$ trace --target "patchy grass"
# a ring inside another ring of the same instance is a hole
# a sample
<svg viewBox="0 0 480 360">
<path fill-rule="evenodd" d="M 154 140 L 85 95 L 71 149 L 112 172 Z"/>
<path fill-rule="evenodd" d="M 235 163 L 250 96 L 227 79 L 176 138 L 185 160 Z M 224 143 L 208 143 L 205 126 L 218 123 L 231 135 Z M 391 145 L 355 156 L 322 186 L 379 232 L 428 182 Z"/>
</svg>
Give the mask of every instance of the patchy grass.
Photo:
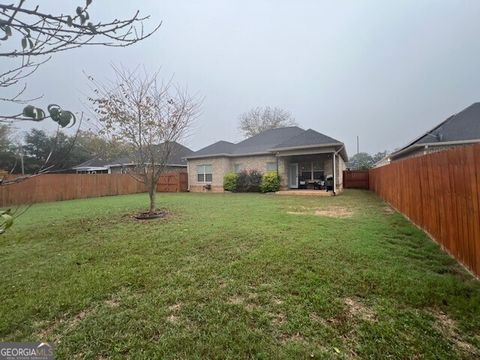
<svg viewBox="0 0 480 360">
<path fill-rule="evenodd" d="M 55 343 L 57 358 L 198 358 L 411 358 L 466 359 L 480 357 L 480 284 L 405 219 L 393 211 L 370 192 L 348 191 L 341 196 L 315 198 L 244 194 L 167 194 L 159 196 L 159 204 L 173 213 L 169 219 L 139 222 L 129 216 L 146 207 L 146 195 L 138 195 L 59 202 L 34 206 L 6 236 L 0 237 L 0 269 L 2 276 L 0 291 L 0 337 L 2 341 L 46 341 Z"/>
</svg>

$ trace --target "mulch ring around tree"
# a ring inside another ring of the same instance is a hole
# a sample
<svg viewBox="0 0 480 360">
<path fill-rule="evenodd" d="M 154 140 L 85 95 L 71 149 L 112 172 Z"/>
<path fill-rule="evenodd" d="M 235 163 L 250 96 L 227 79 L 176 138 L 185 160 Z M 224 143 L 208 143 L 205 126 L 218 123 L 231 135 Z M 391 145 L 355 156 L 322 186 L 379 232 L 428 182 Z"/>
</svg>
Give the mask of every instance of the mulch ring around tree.
<svg viewBox="0 0 480 360">
<path fill-rule="evenodd" d="M 147 220 L 162 219 L 170 218 L 173 214 L 169 211 L 165 209 L 158 209 L 154 212 L 143 212 L 133 215 L 133 218 L 137 220 L 143 221 Z"/>
</svg>

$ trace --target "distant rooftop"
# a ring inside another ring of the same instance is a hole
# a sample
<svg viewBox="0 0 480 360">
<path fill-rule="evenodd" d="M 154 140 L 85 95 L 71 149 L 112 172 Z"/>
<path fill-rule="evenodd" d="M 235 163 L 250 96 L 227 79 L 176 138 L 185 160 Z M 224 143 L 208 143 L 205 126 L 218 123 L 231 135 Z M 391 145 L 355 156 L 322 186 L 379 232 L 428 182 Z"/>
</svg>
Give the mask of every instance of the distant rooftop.
<svg viewBox="0 0 480 360">
<path fill-rule="evenodd" d="M 120 166 L 130 164 L 134 161 L 132 156 L 127 155 L 109 159 L 105 159 L 97 157 L 86 161 L 72 168 L 74 169 L 87 168 L 104 168 L 114 166 Z M 172 166 L 175 165 L 186 166 L 186 160 L 185 158 L 193 153 L 193 151 L 186 147 L 180 144 L 175 142 L 173 145 L 172 155 L 170 156 L 170 160 L 168 165 Z M 159 144 L 161 145 L 157 145 L 158 149 L 158 152 L 161 152 L 163 144 Z"/>
<path fill-rule="evenodd" d="M 390 156 L 394 157 L 402 153 L 408 152 L 410 148 L 414 149 L 420 146 L 429 145 L 437 145 L 452 142 L 471 142 L 477 140 L 480 142 L 480 103 L 476 102 L 458 113 L 451 116 L 430 130 L 426 132 L 405 146 L 393 152 Z"/>
</svg>

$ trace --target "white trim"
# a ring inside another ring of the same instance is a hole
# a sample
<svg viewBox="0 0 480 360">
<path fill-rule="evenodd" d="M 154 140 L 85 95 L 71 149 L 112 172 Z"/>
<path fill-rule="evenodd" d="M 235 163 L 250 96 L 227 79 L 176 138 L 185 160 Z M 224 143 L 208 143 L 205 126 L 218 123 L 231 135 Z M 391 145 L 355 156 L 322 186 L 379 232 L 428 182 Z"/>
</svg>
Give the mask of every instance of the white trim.
<svg viewBox="0 0 480 360">
<path fill-rule="evenodd" d="M 195 159 L 207 158 L 220 157 L 243 157 L 252 156 L 269 155 L 277 153 L 281 151 L 294 150 L 308 149 L 317 148 L 322 148 L 340 146 L 340 150 L 344 148 L 344 144 L 339 142 L 335 143 L 323 144 L 290 147 L 278 148 L 273 148 L 263 152 L 244 153 L 236 154 L 227 153 L 207 154 L 202 155 L 190 156 L 185 157 L 186 160 Z"/>
<path fill-rule="evenodd" d="M 196 165 L 196 181 L 197 183 L 206 184 L 211 184 L 213 181 L 213 165 L 211 164 L 198 164 L 200 165 Z M 211 168 L 211 173 L 207 173 L 205 168 L 208 166 L 212 167 Z M 209 181 L 206 180 L 206 176 L 207 174 L 211 175 L 212 179 Z M 198 175 L 203 175 L 203 181 L 199 181 L 198 179 Z M 203 167 L 203 173 L 199 173 L 198 170 L 199 167 Z"/>
<path fill-rule="evenodd" d="M 187 157 L 184 159 L 188 160 L 218 157 L 232 157 L 230 158 L 239 157 L 255 156 L 268 155 L 272 155 L 272 152 L 267 151 L 269 152 L 248 153 L 238 154 L 230 154 L 224 153 L 214 154 L 210 154 L 200 155 Z"/>
<path fill-rule="evenodd" d="M 329 154 L 336 150 L 334 149 L 336 148 L 329 147 L 331 148 L 326 148 L 324 149 L 320 148 L 316 148 L 313 150 L 306 151 L 295 150 L 287 151 L 283 153 L 277 153 L 276 156 L 279 157 L 301 156 L 313 155 L 320 154 Z"/>
<path fill-rule="evenodd" d="M 297 163 L 289 163 L 288 170 L 288 186 L 289 188 L 298 189 L 299 182 L 298 177 L 299 164 Z M 292 186 L 292 166 L 295 166 L 296 168 L 296 175 L 295 182 L 296 186 Z"/>
<path fill-rule="evenodd" d="M 313 148 L 332 147 L 336 146 L 340 146 L 344 147 L 344 144 L 339 142 L 335 142 L 337 143 L 319 144 L 312 145 L 296 146 L 290 147 L 276 148 L 270 149 L 271 152 L 275 152 L 289 150 L 308 149 Z"/>
<path fill-rule="evenodd" d="M 135 166 L 138 164 L 134 163 L 125 163 L 123 164 L 110 164 L 106 166 L 111 167 L 116 167 L 131 166 Z M 172 167 L 187 167 L 187 165 L 185 164 L 165 164 L 165 166 Z M 158 165 L 160 165 L 159 163 Z"/>
<path fill-rule="evenodd" d="M 333 159 L 333 193 L 335 196 L 336 192 L 336 152 L 334 152 L 332 157 Z"/>
<path fill-rule="evenodd" d="M 75 170 L 80 171 L 101 171 L 110 170 L 106 167 L 74 167 L 71 169 Z"/>
</svg>

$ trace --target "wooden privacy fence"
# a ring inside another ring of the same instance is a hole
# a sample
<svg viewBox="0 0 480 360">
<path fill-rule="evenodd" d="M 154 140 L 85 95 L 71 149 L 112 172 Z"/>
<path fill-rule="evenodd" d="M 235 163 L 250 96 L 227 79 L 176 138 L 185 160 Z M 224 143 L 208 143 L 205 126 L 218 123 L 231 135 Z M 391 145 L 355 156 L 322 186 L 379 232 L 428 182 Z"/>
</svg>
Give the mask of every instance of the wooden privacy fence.
<svg viewBox="0 0 480 360">
<path fill-rule="evenodd" d="M 378 168 L 370 170 L 370 188 L 423 229 L 448 252 L 478 276 L 480 276 L 480 144 L 476 144 L 404 160 Z"/>
<path fill-rule="evenodd" d="M 172 172 L 164 175 L 160 177 L 159 181 L 157 184 L 157 192 L 183 192 L 187 191 L 188 187 L 188 174 L 185 172 Z"/>
<path fill-rule="evenodd" d="M 343 171 L 343 183 L 345 188 L 368 189 L 369 189 L 369 170 L 358 170 L 352 171 L 346 170 L 348 171 Z"/>
<path fill-rule="evenodd" d="M 137 181 L 127 174 L 47 174 L 36 176 L 16 184 L 5 186 L 0 186 L 0 208 L 15 205 L 76 199 L 104 196 L 129 194 L 145 192 L 145 188 L 143 184 Z M 182 172 L 174 172 L 162 175 L 157 186 L 157 191 L 166 192 L 176 192 L 187 191 L 188 186 L 186 173 Z"/>
</svg>

